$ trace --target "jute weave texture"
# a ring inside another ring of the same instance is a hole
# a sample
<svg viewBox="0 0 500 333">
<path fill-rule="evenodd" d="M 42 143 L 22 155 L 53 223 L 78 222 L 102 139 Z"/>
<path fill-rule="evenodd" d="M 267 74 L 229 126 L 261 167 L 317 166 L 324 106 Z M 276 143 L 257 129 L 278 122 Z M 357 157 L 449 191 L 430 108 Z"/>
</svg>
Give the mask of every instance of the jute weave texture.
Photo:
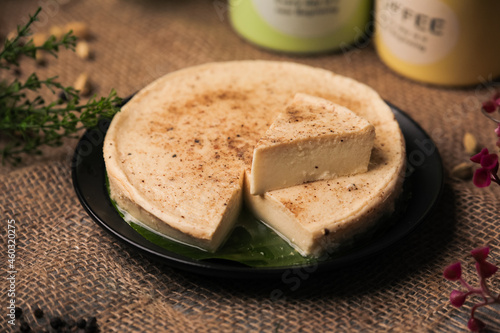
<svg viewBox="0 0 500 333">
<path fill-rule="evenodd" d="M 46 32 L 51 25 L 63 25 L 70 21 L 85 21 L 90 25 L 92 34 L 89 44 L 94 55 L 90 61 L 80 59 L 69 51 L 62 51 L 58 60 L 50 58 L 44 67 L 35 66 L 29 59 L 22 59 L 22 78 L 35 70 L 42 77 L 58 75 L 61 82 L 71 85 L 80 72 L 89 72 L 95 94 L 105 95 L 114 87 L 122 97 L 129 95 L 160 76 L 178 69 L 207 62 L 247 59 L 287 60 L 325 68 L 368 84 L 379 92 L 383 98 L 401 108 L 420 124 L 434 140 L 443 158 L 446 174 L 444 195 L 433 215 L 396 248 L 361 265 L 325 274 L 311 274 L 299 279 L 299 284 L 284 281 L 232 280 L 209 278 L 177 270 L 150 260 L 128 248 L 110 236 L 93 222 L 79 204 L 71 183 L 70 160 L 76 141 L 69 141 L 61 148 L 46 151 L 42 157 L 28 158 L 19 166 L 2 166 L 0 176 L 1 253 L 6 253 L 7 219 L 15 219 L 17 228 L 16 279 L 16 304 L 23 308 L 27 322 L 36 323 L 31 310 L 38 306 L 46 312 L 46 317 L 59 315 L 71 319 L 96 315 L 102 332 L 372 332 L 465 332 L 470 301 L 461 309 L 453 308 L 448 301 L 449 293 L 458 286 L 443 279 L 442 270 L 449 263 L 460 259 L 464 264 L 464 274 L 474 281 L 475 272 L 468 252 L 475 247 L 487 244 L 492 248 L 491 261 L 500 264 L 499 190 L 495 188 L 477 189 L 471 183 L 452 179 L 447 175 L 453 166 L 468 159 L 461 145 L 464 132 L 472 132 L 482 145 L 495 149 L 495 125 L 480 114 L 480 105 L 491 93 L 492 85 L 457 89 L 431 87 L 410 81 L 395 74 L 380 62 L 371 43 L 357 45 L 348 52 L 306 57 L 297 57 L 272 53 L 254 47 L 237 36 L 231 28 L 220 1 L 202 0 L 172 1 L 105 0 L 73 1 L 66 0 L 34 1 L 7 0 L 0 3 L 0 35 L 6 35 L 41 3 L 46 15 L 35 29 Z M 480 310 L 480 317 L 496 331 L 500 331 L 499 307 Z M 4 279 L 0 300 L 4 313 L 8 298 Z M 282 300 L 272 300 L 271 292 L 277 288 L 285 294 Z M 2 313 L 0 332 L 11 329 Z M 491 288 L 499 292 L 500 282 L 498 278 Z M 44 320 L 31 327 L 49 327 Z M 7 257 L 0 254 L 6 264 Z"/>
</svg>

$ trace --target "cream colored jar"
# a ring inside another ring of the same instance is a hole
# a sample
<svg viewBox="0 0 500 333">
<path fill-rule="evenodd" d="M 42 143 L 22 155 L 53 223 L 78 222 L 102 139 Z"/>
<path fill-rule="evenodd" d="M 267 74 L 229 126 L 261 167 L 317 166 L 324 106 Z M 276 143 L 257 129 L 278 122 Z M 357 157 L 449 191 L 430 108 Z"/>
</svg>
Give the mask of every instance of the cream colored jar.
<svg viewBox="0 0 500 333">
<path fill-rule="evenodd" d="M 292 53 L 316 53 L 345 48 L 364 36 L 366 31 L 370 29 L 370 11 L 372 7 L 372 0 L 237 0 L 230 0 L 230 20 L 236 32 L 249 41 L 264 48 Z"/>
<path fill-rule="evenodd" d="M 500 12 L 500 0 L 376 0 L 376 18 L 375 45 L 380 58 L 393 70 L 409 78 L 422 82 L 440 85 L 455 86 L 472 85 L 485 82 L 500 75 L 500 21 L 498 17 Z"/>
</svg>

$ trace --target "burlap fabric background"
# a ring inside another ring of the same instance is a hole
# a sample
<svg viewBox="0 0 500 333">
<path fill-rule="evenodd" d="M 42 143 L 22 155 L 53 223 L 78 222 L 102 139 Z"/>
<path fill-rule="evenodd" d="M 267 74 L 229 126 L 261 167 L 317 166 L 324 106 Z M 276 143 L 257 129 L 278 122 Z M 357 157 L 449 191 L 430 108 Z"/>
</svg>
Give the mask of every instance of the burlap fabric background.
<svg viewBox="0 0 500 333">
<path fill-rule="evenodd" d="M 71 184 L 69 159 L 77 142 L 69 141 L 65 147 L 50 151 L 43 157 L 25 159 L 25 163 L 17 167 L 3 166 L 0 178 L 0 208 L 2 277 L 0 315 L 0 332 L 11 330 L 7 324 L 6 241 L 7 220 L 13 217 L 17 221 L 16 301 L 26 312 L 25 318 L 33 327 L 48 327 L 46 319 L 37 326 L 31 311 L 36 306 L 43 308 L 47 317 L 59 315 L 71 319 L 96 315 L 102 332 L 186 332 L 190 331 L 351 332 L 465 332 L 471 301 L 460 310 L 448 304 L 448 295 L 457 286 L 443 279 L 441 270 L 456 259 L 465 262 L 464 273 L 474 281 L 475 273 L 468 252 L 474 247 L 489 244 L 492 248 L 492 262 L 500 263 L 500 224 L 498 217 L 500 191 L 496 188 L 478 189 L 470 183 L 447 178 L 444 196 L 435 213 L 399 247 L 367 263 L 328 274 L 313 274 L 301 280 L 299 287 L 280 281 L 243 281 L 208 278 L 176 270 L 149 260 L 115 240 L 94 223 L 80 206 Z M 468 159 L 462 148 L 462 137 L 466 131 L 472 132 L 482 144 L 494 149 L 494 125 L 479 114 L 479 104 L 489 96 L 489 88 L 449 89 L 430 87 L 412 82 L 393 73 L 379 61 L 371 44 L 361 45 L 347 53 L 307 57 L 290 57 L 260 50 L 242 40 L 232 31 L 223 8 L 220 1 L 205 0 L 163 1 L 116 0 L 88 1 L 53 0 L 39 1 L 2 0 L 0 4 L 0 35 L 6 35 L 41 3 L 45 8 L 41 23 L 35 29 L 45 32 L 50 25 L 81 19 L 91 26 L 93 37 L 90 44 L 95 56 L 92 61 L 81 60 L 69 51 L 62 52 L 59 60 L 49 59 L 46 67 L 36 67 L 28 60 L 23 60 L 23 78 L 35 69 L 41 76 L 58 75 L 62 82 L 72 84 L 79 72 L 89 72 L 96 93 L 105 95 L 114 87 L 121 96 L 127 96 L 163 74 L 188 66 L 214 61 L 242 59 L 265 59 L 293 61 L 325 68 L 361 81 L 373 87 L 386 99 L 406 111 L 433 137 L 441 153 L 447 174 L 453 166 Z M 481 317 L 495 330 L 500 331 L 499 307 L 481 311 Z M 278 302 L 269 297 L 274 289 L 282 290 L 285 297 Z M 500 285 L 498 278 L 492 288 L 498 292 Z"/>
</svg>

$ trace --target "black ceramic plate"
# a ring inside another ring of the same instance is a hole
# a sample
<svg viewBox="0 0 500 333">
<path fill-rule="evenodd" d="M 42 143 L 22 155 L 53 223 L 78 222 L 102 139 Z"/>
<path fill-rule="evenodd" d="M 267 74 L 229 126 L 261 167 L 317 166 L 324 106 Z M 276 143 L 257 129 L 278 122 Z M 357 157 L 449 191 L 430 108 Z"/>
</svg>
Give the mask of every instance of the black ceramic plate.
<svg viewBox="0 0 500 333">
<path fill-rule="evenodd" d="M 108 194 L 105 182 L 105 167 L 102 153 L 103 141 L 109 122 L 102 121 L 96 129 L 87 131 L 78 144 L 73 160 L 72 175 L 75 190 L 84 208 L 98 224 L 113 235 L 133 248 L 171 266 L 200 274 L 223 277 L 234 277 L 249 278 L 281 276 L 286 271 L 304 266 L 286 266 L 263 268 L 246 267 L 239 263 L 228 261 L 216 261 L 195 260 L 167 250 L 150 242 L 144 238 L 123 220 L 113 206 Z M 411 184 L 411 193 L 407 202 L 407 206 L 396 223 L 391 224 L 382 234 L 369 240 L 340 256 L 313 264 L 316 271 L 327 271 L 344 267 L 379 254 L 406 236 L 429 215 L 439 199 L 443 188 L 443 170 L 441 158 L 434 144 L 421 127 L 402 111 L 390 105 L 403 132 L 406 142 L 408 168 L 405 182 Z"/>
</svg>

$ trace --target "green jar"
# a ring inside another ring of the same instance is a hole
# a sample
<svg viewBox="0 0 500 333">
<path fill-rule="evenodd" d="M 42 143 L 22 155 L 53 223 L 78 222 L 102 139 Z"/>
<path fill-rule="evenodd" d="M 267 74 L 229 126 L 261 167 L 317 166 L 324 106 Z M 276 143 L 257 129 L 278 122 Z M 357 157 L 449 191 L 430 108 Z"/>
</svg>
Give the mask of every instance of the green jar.
<svg viewBox="0 0 500 333">
<path fill-rule="evenodd" d="M 300 54 L 317 53 L 347 48 L 372 30 L 371 19 L 372 0 L 230 0 L 230 19 L 233 27 L 238 34 L 252 43 L 265 48 L 273 50 Z"/>
</svg>

